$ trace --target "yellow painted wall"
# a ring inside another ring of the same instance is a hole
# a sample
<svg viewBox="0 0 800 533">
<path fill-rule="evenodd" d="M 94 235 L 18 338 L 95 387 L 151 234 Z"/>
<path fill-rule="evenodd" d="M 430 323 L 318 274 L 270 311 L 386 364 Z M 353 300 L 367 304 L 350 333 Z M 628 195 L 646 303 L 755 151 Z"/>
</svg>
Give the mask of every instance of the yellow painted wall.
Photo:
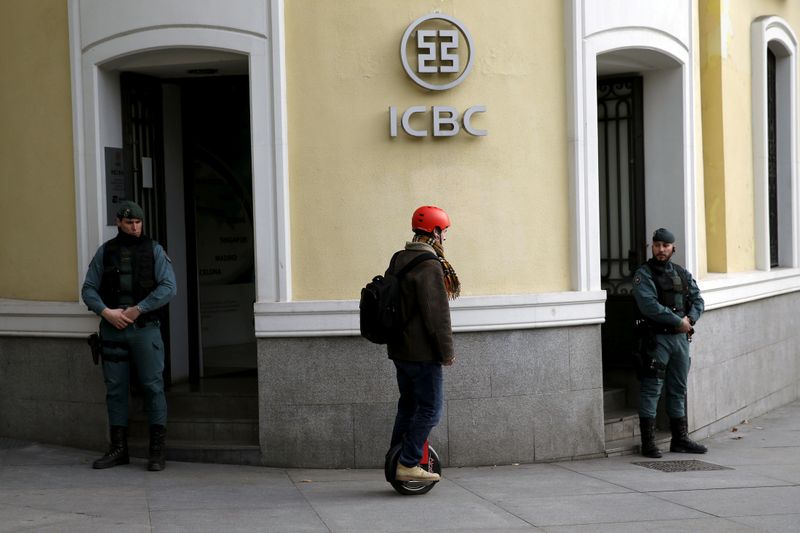
<svg viewBox="0 0 800 533">
<path fill-rule="evenodd" d="M 383 271 L 391 254 L 411 238 L 410 215 L 418 205 L 435 204 L 447 210 L 453 221 L 445 251 L 462 280 L 464 295 L 570 291 L 569 192 L 563 6 L 560 0 L 508 0 L 499 2 L 480 0 L 355 0 L 344 2 L 293 0 L 285 4 L 293 279 L 294 299 L 353 299 L 368 277 Z M 464 22 L 474 38 L 476 61 L 472 74 L 459 87 L 436 94 L 416 86 L 405 74 L 399 58 L 399 44 L 404 30 L 413 20 L 437 9 Z M 452 105 L 462 111 L 471 105 L 486 104 L 488 113 L 476 115 L 475 126 L 489 130 L 488 137 L 474 138 L 462 133 L 456 138 L 412 139 L 400 131 L 397 138 L 389 138 L 388 106 L 396 105 L 400 113 L 410 105 Z"/>
<path fill-rule="evenodd" d="M 76 229 L 67 8 L 67 0 L 3 0 L 0 4 L 0 174 L 0 298 L 60 301 L 77 301 Z"/>
<path fill-rule="evenodd" d="M 700 0 L 699 6 L 701 58 L 705 187 L 706 208 L 705 212 L 708 237 L 708 267 L 711 272 L 740 272 L 755 269 L 755 255 L 752 140 L 751 83 L 751 57 L 750 30 L 752 22 L 760 16 L 773 15 L 783 17 L 796 33 L 800 30 L 800 3 L 785 0 Z"/>
<path fill-rule="evenodd" d="M 700 53 L 703 147 L 705 207 L 707 242 L 707 252 L 708 270 L 716 272 L 727 272 L 726 212 L 724 152 L 723 139 L 724 126 L 723 119 L 721 40 L 720 31 L 720 0 L 705 1 L 701 0 L 699 4 L 699 45 Z"/>
</svg>

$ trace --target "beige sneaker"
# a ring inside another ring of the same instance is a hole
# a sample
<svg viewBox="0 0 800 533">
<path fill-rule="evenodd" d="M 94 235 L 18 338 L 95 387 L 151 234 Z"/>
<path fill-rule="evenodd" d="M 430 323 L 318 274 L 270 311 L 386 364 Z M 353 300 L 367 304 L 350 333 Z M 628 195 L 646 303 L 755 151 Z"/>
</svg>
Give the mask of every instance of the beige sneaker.
<svg viewBox="0 0 800 533">
<path fill-rule="evenodd" d="M 440 480 L 439 474 L 429 472 L 423 469 L 419 466 L 407 467 L 398 462 L 395 479 L 398 481 L 422 481 L 435 482 Z"/>
</svg>

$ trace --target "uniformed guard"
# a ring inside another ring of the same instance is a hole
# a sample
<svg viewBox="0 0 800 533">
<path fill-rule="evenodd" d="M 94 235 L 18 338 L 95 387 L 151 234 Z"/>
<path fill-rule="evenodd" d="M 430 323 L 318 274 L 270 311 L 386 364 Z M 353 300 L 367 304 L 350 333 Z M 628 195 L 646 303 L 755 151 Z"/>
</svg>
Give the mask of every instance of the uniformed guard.
<svg viewBox="0 0 800 533">
<path fill-rule="evenodd" d="M 101 317 L 100 332 L 108 417 L 110 429 L 110 447 L 104 455 L 93 463 L 93 468 L 100 469 L 129 463 L 127 438 L 128 430 L 128 399 L 131 364 L 133 364 L 144 396 L 150 431 L 148 470 L 159 471 L 165 467 L 165 442 L 167 409 L 163 384 L 164 347 L 160 331 L 159 311 L 176 295 L 175 275 L 169 259 L 162 247 L 142 233 L 143 210 L 135 202 L 125 201 L 120 204 L 117 214 L 118 235 L 101 246 L 90 263 L 82 289 L 82 297 L 89 309 Z"/>
<path fill-rule="evenodd" d="M 633 295 L 643 319 L 647 335 L 643 357 L 639 409 L 642 447 L 641 452 L 645 457 L 658 458 L 663 455 L 655 443 L 655 422 L 657 405 L 662 391 L 662 385 L 666 384 L 666 407 L 672 435 L 670 451 L 682 453 L 706 453 L 708 448 L 689 439 L 686 412 L 687 377 L 690 366 L 689 344 L 696 324 L 704 309 L 704 302 L 692 275 L 684 268 L 670 261 L 675 249 L 675 236 L 667 229 L 661 228 L 654 232 L 652 239 L 652 257 L 635 272 L 633 280 Z"/>
</svg>

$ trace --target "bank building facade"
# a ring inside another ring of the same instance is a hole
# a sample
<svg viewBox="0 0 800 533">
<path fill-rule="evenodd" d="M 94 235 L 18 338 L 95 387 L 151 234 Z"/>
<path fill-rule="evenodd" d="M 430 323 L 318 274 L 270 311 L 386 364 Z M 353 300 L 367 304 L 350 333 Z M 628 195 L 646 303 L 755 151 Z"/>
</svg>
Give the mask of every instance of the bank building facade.
<svg viewBox="0 0 800 533">
<path fill-rule="evenodd" d="M 169 450 L 171 458 L 288 467 L 375 468 L 383 463 L 396 406 L 394 371 L 384 348 L 359 337 L 359 290 L 410 237 L 410 215 L 418 205 L 439 205 L 453 220 L 445 249 L 462 282 L 462 296 L 450 304 L 458 362 L 445 370 L 445 417 L 430 437 L 447 466 L 542 462 L 634 452 L 638 444 L 637 383 L 629 358 L 633 339 L 632 272 L 649 257 L 649 236 L 660 226 L 677 235 L 676 261 L 694 273 L 707 305 L 693 340 L 687 404 L 690 432 L 701 439 L 800 397 L 800 222 L 797 174 L 798 37 L 800 4 L 773 0 L 543 0 L 539 1 L 209 0 L 8 0 L 0 5 L 1 76 L 0 87 L 0 436 L 102 450 L 108 435 L 102 371 L 92 363 L 86 338 L 99 324 L 78 297 L 87 267 L 97 247 L 115 234 L 115 204 L 135 199 L 145 210 L 144 230 L 165 246 L 177 275 L 178 293 L 161 328 L 168 347 Z M 143 436 L 146 422 L 134 400 L 131 432 Z"/>
</svg>

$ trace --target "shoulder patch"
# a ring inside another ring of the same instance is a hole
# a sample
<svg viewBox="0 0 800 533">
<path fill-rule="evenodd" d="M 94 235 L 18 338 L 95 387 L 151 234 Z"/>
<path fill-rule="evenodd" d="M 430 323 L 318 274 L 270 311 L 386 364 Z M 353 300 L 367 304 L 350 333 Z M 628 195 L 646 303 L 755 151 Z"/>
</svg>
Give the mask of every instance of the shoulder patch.
<svg viewBox="0 0 800 533">
<path fill-rule="evenodd" d="M 638 274 L 636 274 L 633 279 L 633 284 L 635 285 L 639 285 L 641 282 L 641 276 Z"/>
</svg>

